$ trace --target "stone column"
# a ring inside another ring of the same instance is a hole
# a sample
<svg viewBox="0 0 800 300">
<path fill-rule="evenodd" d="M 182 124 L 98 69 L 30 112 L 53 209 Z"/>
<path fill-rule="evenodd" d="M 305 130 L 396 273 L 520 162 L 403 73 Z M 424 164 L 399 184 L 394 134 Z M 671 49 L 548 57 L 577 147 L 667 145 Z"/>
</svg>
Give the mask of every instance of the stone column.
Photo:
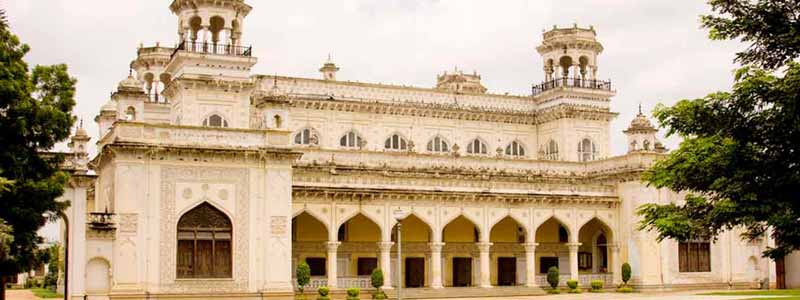
<svg viewBox="0 0 800 300">
<path fill-rule="evenodd" d="M 612 269 L 608 271 L 612 272 L 612 281 L 614 285 L 618 285 L 622 282 L 621 277 L 621 264 L 619 260 L 619 256 L 620 248 L 618 244 L 614 244 L 612 245 L 608 245 L 608 249 L 611 253 L 611 262 L 608 266 Z"/>
<path fill-rule="evenodd" d="M 526 243 L 522 245 L 525 247 L 526 267 L 526 281 L 525 285 L 528 287 L 536 287 L 537 285 L 536 280 L 536 276 L 537 272 L 536 271 L 535 250 L 538 243 Z"/>
<path fill-rule="evenodd" d="M 337 241 L 326 242 L 327 248 L 327 286 L 330 288 L 337 288 L 337 271 L 337 251 L 338 247 L 341 243 Z"/>
<path fill-rule="evenodd" d="M 431 277 L 431 287 L 435 289 L 441 288 L 443 287 L 442 272 L 442 253 L 441 253 L 444 243 L 440 242 L 433 242 L 429 244 L 431 252 L 431 271 L 432 269 Z"/>
<path fill-rule="evenodd" d="M 379 242 L 378 244 L 380 251 L 380 267 L 383 273 L 384 280 L 384 284 L 383 288 L 387 289 L 391 289 L 394 281 L 392 281 L 391 260 L 391 248 L 396 243 L 388 241 L 386 242 Z"/>
<path fill-rule="evenodd" d="M 481 242 L 477 244 L 479 249 L 480 263 L 480 279 L 479 286 L 483 288 L 488 288 L 492 287 L 490 279 L 491 279 L 490 272 L 490 249 L 493 243 L 487 242 Z"/>
<path fill-rule="evenodd" d="M 570 270 L 570 279 L 575 280 L 579 280 L 578 263 L 578 251 L 581 244 L 582 243 L 576 242 L 572 243 L 568 243 L 567 245 L 569 248 Z"/>
</svg>

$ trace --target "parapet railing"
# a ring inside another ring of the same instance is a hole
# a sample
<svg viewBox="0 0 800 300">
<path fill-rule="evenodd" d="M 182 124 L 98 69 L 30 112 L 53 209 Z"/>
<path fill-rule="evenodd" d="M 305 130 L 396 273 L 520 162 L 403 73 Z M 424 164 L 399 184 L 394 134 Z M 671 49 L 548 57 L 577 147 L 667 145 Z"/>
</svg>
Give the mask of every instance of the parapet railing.
<svg viewBox="0 0 800 300">
<path fill-rule="evenodd" d="M 179 51 L 208 54 L 225 55 L 233 56 L 252 57 L 252 46 L 245 47 L 227 44 L 208 42 L 182 41 L 174 50 L 171 56 L 174 57 Z"/>
<path fill-rule="evenodd" d="M 114 230 L 115 228 L 113 218 L 115 214 L 107 212 L 90 212 L 87 217 L 87 224 L 90 229 L 103 231 L 110 230 Z"/>
<path fill-rule="evenodd" d="M 611 91 L 611 82 L 607 81 L 592 79 L 573 78 L 567 77 L 563 77 L 561 78 L 557 78 L 553 80 L 547 81 L 532 87 L 532 95 L 537 95 L 549 90 L 561 87 L 594 89 L 599 90 Z"/>
</svg>

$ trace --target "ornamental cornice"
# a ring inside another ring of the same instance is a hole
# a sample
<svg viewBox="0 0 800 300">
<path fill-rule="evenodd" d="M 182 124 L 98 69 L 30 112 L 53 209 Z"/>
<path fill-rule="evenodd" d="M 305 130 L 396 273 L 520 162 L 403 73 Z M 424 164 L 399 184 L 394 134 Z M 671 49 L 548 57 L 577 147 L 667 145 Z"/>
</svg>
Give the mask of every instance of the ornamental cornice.
<svg viewBox="0 0 800 300">
<path fill-rule="evenodd" d="M 329 97 L 305 95 L 301 96 L 293 95 L 291 99 L 292 106 L 305 109 L 316 110 L 325 110 L 393 115 L 405 115 L 409 116 L 476 121 L 530 125 L 535 124 L 535 113 L 519 110 L 510 110 L 494 109 L 486 107 L 476 107 L 450 104 L 404 102 L 395 103 L 377 102 L 367 102 L 337 99 Z"/>
<path fill-rule="evenodd" d="M 595 206 L 599 208 L 615 208 L 619 203 L 619 198 L 610 196 L 551 195 L 545 194 L 516 194 L 492 192 L 474 193 L 463 192 L 423 191 L 408 189 L 356 188 L 340 187 L 308 187 L 294 185 L 293 190 L 293 200 L 298 203 L 306 202 L 311 203 L 317 202 L 322 203 L 328 203 L 333 200 L 338 203 L 355 202 L 363 205 L 381 203 L 413 202 L 417 204 L 427 203 L 431 204 L 452 203 L 460 205 L 484 205 L 488 203 L 493 203 L 497 205 L 531 205 L 556 207 L 561 206 Z"/>
<path fill-rule="evenodd" d="M 117 143 L 103 146 L 103 153 L 92 162 L 96 166 L 115 160 L 137 160 L 148 159 L 152 161 L 186 163 L 224 163 L 247 164 L 259 163 L 267 161 L 279 164 L 290 165 L 301 157 L 302 153 L 282 148 L 237 149 L 214 147 L 176 146 L 165 146 L 129 143 Z"/>
<path fill-rule="evenodd" d="M 617 114 L 619 113 L 611 112 L 607 109 L 587 106 L 568 104 L 559 104 L 559 105 L 539 111 L 536 113 L 536 124 L 541 124 L 560 119 L 572 119 L 595 120 L 610 122 L 619 115 Z"/>
</svg>

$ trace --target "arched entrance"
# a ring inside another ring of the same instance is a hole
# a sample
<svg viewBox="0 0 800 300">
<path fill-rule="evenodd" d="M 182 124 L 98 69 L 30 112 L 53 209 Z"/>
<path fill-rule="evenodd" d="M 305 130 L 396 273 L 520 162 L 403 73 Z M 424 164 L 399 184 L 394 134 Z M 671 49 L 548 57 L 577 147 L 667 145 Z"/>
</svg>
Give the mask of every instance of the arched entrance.
<svg viewBox="0 0 800 300">
<path fill-rule="evenodd" d="M 328 260 L 326 248 L 326 244 L 328 241 L 328 231 L 325 225 L 319 220 L 307 212 L 303 212 L 292 219 L 292 275 L 294 276 L 297 265 L 304 261 L 309 265 L 311 273 L 311 281 L 308 288 L 315 289 L 322 286 L 327 286 Z M 292 282 L 297 282 L 294 278 Z"/>
<path fill-rule="evenodd" d="M 478 272 L 480 271 L 479 258 L 477 255 L 476 243 L 479 241 L 480 233 L 477 226 L 471 221 L 463 216 L 459 216 L 448 223 L 443 229 L 442 238 L 445 245 L 444 255 L 445 275 L 444 284 L 448 286 L 471 286 L 478 282 Z"/>
<path fill-rule="evenodd" d="M 397 278 L 398 272 L 402 277 L 401 283 L 404 287 L 415 288 L 428 286 L 430 281 L 429 268 L 429 260 L 427 255 L 432 235 L 432 231 L 430 226 L 414 214 L 411 214 L 402 221 L 401 233 L 402 251 L 401 253 L 403 265 L 402 270 L 397 270 L 396 252 L 397 248 L 397 226 L 393 226 L 391 240 L 395 243 L 393 247 L 394 251 L 392 255 L 392 278 Z"/>
<path fill-rule="evenodd" d="M 522 244 L 525 243 L 526 233 L 523 226 L 510 216 L 507 216 L 494 225 L 490 232 L 490 241 L 492 244 L 492 261 L 493 265 L 491 269 L 492 283 L 499 286 L 512 286 L 525 281 L 525 256 L 517 257 L 517 253 L 525 253 Z"/>
<path fill-rule="evenodd" d="M 589 284 L 591 280 L 601 280 L 605 281 L 606 285 L 611 285 L 613 277 L 612 272 L 617 270 L 612 267 L 613 232 L 610 227 L 598 218 L 593 218 L 582 226 L 579 231 L 578 238 L 580 245 L 578 252 L 578 269 L 580 276 L 581 284 Z"/>
<path fill-rule="evenodd" d="M 537 266 L 537 276 L 536 281 L 538 286 L 547 286 L 545 276 L 550 267 L 557 267 L 564 278 L 560 280 L 563 284 L 570 273 L 570 266 L 569 249 L 567 245 L 570 240 L 570 232 L 568 226 L 554 217 L 552 217 L 537 227 L 535 238 L 535 242 L 539 244 L 536 248 L 535 258 Z"/>
<path fill-rule="evenodd" d="M 359 213 L 339 226 L 337 233 L 337 241 L 341 243 L 338 248 L 337 261 L 337 275 L 338 281 L 337 286 L 344 288 L 354 287 L 363 289 L 371 287 L 369 279 L 372 273 L 379 265 L 378 259 L 380 251 L 378 244 L 381 240 L 381 229 L 374 221 Z"/>
</svg>

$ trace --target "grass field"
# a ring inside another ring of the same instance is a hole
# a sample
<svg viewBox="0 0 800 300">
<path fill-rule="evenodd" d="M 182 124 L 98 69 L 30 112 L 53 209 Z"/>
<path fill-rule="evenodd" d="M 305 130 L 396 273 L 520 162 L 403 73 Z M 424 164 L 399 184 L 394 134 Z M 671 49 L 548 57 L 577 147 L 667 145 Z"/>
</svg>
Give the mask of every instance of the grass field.
<svg viewBox="0 0 800 300">
<path fill-rule="evenodd" d="M 37 289 L 31 289 L 32 293 L 36 296 L 40 298 L 62 298 L 65 297 L 61 294 L 56 293 L 48 289 L 43 289 L 39 288 Z"/>
<path fill-rule="evenodd" d="M 755 296 L 752 298 L 747 299 L 749 300 L 765 300 L 769 299 L 774 300 L 800 300 L 800 289 L 785 289 L 783 290 L 765 290 L 743 291 L 721 292 L 702 294 L 700 295 L 710 295 L 733 296 Z M 768 297 L 757 297 L 759 296 L 770 296 Z"/>
</svg>

